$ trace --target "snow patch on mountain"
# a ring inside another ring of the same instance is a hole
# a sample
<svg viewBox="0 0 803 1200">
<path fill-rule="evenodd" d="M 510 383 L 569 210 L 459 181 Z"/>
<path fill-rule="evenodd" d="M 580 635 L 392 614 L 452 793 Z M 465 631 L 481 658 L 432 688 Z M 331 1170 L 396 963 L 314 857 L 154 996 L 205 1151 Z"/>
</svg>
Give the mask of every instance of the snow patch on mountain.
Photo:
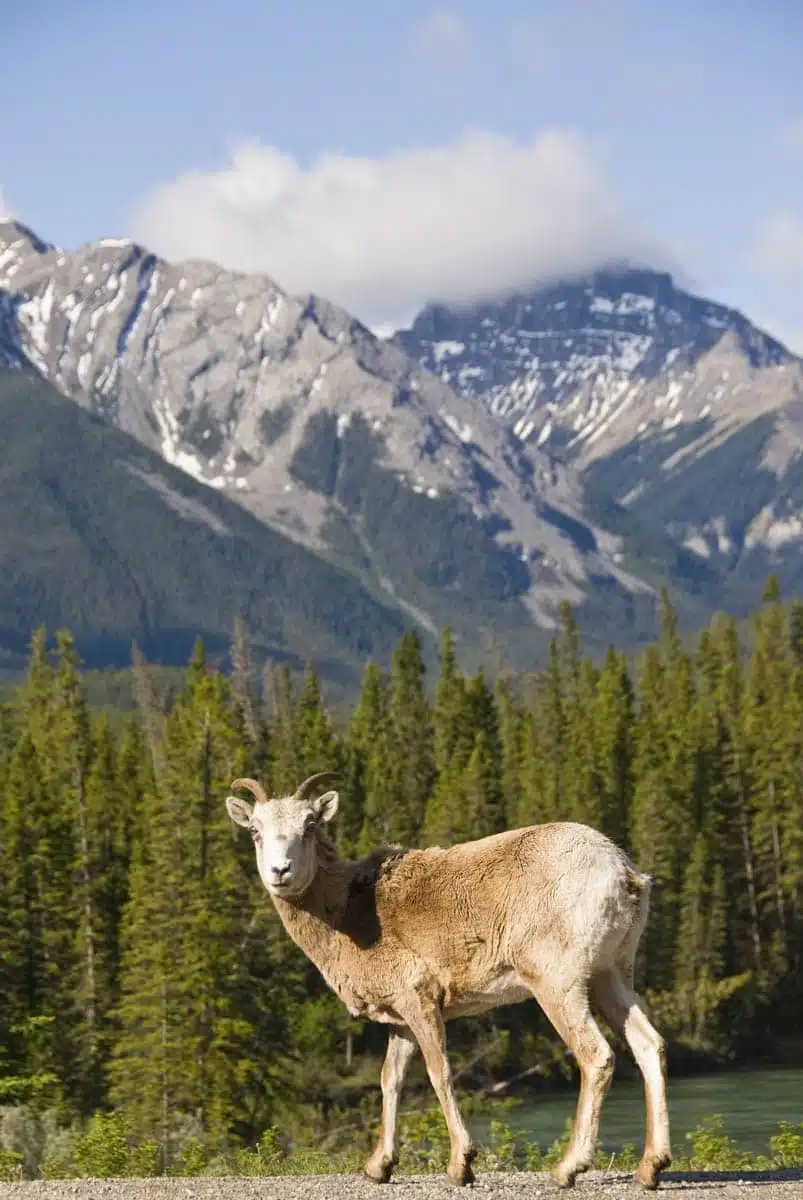
<svg viewBox="0 0 803 1200">
<path fill-rule="evenodd" d="M 126 470 L 140 479 L 160 494 L 173 509 L 186 519 L 198 521 L 209 527 L 213 532 L 222 537 L 232 537 L 230 528 L 199 501 L 184 495 L 170 486 L 163 477 L 153 472 L 149 472 L 129 462 L 121 464 Z"/>
<path fill-rule="evenodd" d="M 669 275 L 646 271 L 602 271 L 585 281 L 555 285 L 472 308 L 429 307 L 392 339 L 464 395 L 478 399 L 522 441 L 531 441 L 583 466 L 626 445 L 706 420 L 727 420 L 741 392 L 755 408 L 778 407 L 777 391 L 791 397 L 801 386 L 801 362 L 738 313 L 677 289 Z"/>
<path fill-rule="evenodd" d="M 67 255 L 8 222 L 0 224 L 0 290 L 12 297 L 10 323 L 22 353 L 61 392 L 131 434 L 198 481 L 232 495 L 259 518 L 308 546 L 327 552 L 335 509 L 328 474 L 360 424 L 374 433 L 378 468 L 394 475 L 412 493 L 434 504 L 457 502 L 502 549 L 527 566 L 529 581 L 520 598 L 538 623 L 553 628 L 557 601 L 566 598 L 582 605 L 593 579 L 603 578 L 626 593 L 645 594 L 651 589 L 629 570 L 620 539 L 588 523 L 584 484 L 527 436 L 514 436 L 497 413 L 534 414 L 532 389 L 478 406 L 471 391 L 485 368 L 462 359 L 472 347 L 464 338 L 439 338 L 432 357 L 443 367 L 440 377 L 397 346 L 381 340 L 342 310 L 317 296 L 288 296 L 270 278 L 226 271 L 209 262 L 167 263 L 127 239 L 105 239 Z M 648 349 L 644 333 L 633 339 L 624 334 L 611 361 L 618 371 L 631 370 Z M 299 477 L 296 464 L 311 453 L 322 458 L 321 477 Z M 623 300 L 620 311 L 647 318 L 632 298 Z M 451 364 L 460 364 L 465 387 L 452 387 Z M 581 419 L 576 435 L 591 438 L 595 429 Z M 554 354 L 536 339 L 538 356 Z M 591 371 L 575 357 L 574 370 Z M 602 395 L 594 412 L 605 416 Z"/>
</svg>

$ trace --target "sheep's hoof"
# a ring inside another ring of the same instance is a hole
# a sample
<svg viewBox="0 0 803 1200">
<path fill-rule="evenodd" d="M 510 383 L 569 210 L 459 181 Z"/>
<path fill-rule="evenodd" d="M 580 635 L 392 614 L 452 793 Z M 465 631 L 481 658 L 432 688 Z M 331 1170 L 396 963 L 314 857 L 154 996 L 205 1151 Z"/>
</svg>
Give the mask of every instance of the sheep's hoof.
<svg viewBox="0 0 803 1200">
<path fill-rule="evenodd" d="M 371 1181 L 377 1184 L 387 1184 L 390 1180 L 397 1160 L 384 1157 L 377 1160 L 370 1159 L 364 1164 L 363 1171 L 364 1176 Z"/>
<path fill-rule="evenodd" d="M 462 1186 L 473 1185 L 476 1180 L 471 1164 L 477 1153 L 477 1149 L 473 1147 L 455 1162 L 450 1162 L 447 1168 L 447 1175 L 450 1181 L 456 1186 Z"/>
<path fill-rule="evenodd" d="M 635 1182 L 640 1189 L 647 1191 L 652 1191 L 658 1188 L 661 1172 L 671 1164 L 671 1157 L 667 1155 L 656 1158 L 642 1159 L 638 1165 L 635 1175 Z"/>
<path fill-rule="evenodd" d="M 559 1163 L 551 1169 L 551 1176 L 553 1180 L 561 1190 L 567 1190 L 574 1187 L 575 1182 L 578 1171 L 575 1167 L 568 1167 L 561 1163 Z"/>
</svg>

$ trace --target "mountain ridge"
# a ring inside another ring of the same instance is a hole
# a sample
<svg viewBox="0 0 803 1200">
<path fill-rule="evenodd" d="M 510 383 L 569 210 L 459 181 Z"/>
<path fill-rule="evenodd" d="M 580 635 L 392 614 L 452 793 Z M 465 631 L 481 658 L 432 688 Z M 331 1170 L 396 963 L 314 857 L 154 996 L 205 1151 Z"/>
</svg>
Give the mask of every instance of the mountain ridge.
<svg viewBox="0 0 803 1200">
<path fill-rule="evenodd" d="M 545 430 L 550 418 L 572 405 L 575 439 L 567 444 L 577 454 L 589 456 L 585 443 L 598 440 L 600 421 L 607 416 L 605 390 L 615 396 L 623 381 L 632 387 L 670 372 L 670 379 L 679 377 L 731 335 L 753 369 L 801 365 L 800 359 L 736 310 L 677 288 L 670 273 L 622 267 L 597 271 L 575 282 L 562 282 L 471 306 L 426 305 L 408 328 L 397 331 L 390 339 L 462 392 L 484 400 L 494 413 L 513 421 L 517 435 L 526 440 L 537 432 L 542 444 L 549 444 L 557 431 Z M 621 398 L 630 405 L 637 397 L 630 394 Z"/>
<path fill-rule="evenodd" d="M 758 600 L 759 578 L 777 569 L 788 588 L 803 586 L 803 578 L 786 549 L 800 541 L 803 492 L 797 482 L 803 435 L 803 361 L 736 310 L 678 289 L 668 273 L 621 268 L 470 307 L 428 306 L 392 339 L 468 397 L 489 410 L 520 439 L 540 445 L 578 470 L 585 483 L 656 526 L 723 576 L 718 599 L 743 611 Z"/>
<path fill-rule="evenodd" d="M 0 446 L 0 660 L 8 667 L 25 661 L 30 634 L 36 626 L 70 627 L 88 666 L 129 665 L 132 640 L 156 662 L 184 666 L 196 636 L 202 636 L 215 660 L 227 655 L 235 617 L 243 618 L 251 635 L 255 660 L 287 661 L 296 670 L 312 659 L 330 686 L 355 688 L 367 656 L 386 663 L 406 624 L 400 609 L 380 603 L 346 573 L 267 527 L 230 499 L 202 486 L 127 435 L 66 399 L 32 372 L 0 370 L 0 417 L 5 435 Z"/>
<path fill-rule="evenodd" d="M 383 341 L 343 310 L 316 296 L 289 297 L 267 276 L 242 275 L 203 261 L 171 265 L 126 239 L 105 239 L 67 255 L 19 226 L 0 223 L 0 287 L 8 293 L 6 327 L 20 355 L 69 398 L 130 434 L 199 481 L 225 492 L 264 522 L 297 542 L 342 563 L 430 630 L 452 621 L 468 638 L 480 623 L 495 628 L 519 650 L 531 635 L 554 628 L 561 599 L 573 601 L 588 628 L 627 628 L 635 639 L 645 635 L 656 605 L 652 584 L 629 567 L 627 539 L 590 515 L 580 478 L 551 455 L 521 441 L 472 400 L 460 395 L 398 347 Z"/>
</svg>

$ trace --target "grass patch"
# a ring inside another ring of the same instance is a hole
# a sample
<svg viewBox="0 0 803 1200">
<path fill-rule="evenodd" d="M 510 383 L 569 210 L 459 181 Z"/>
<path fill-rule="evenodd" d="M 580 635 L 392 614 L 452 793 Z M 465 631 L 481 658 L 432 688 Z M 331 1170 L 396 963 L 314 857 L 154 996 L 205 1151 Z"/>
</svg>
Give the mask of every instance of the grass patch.
<svg viewBox="0 0 803 1200">
<path fill-rule="evenodd" d="M 300 1146 L 275 1126 L 269 1127 L 253 1147 L 208 1147 L 199 1136 L 189 1136 L 174 1152 L 171 1163 L 165 1165 L 161 1150 L 152 1139 L 136 1139 L 124 1117 L 116 1113 L 96 1114 L 83 1127 L 60 1128 L 54 1142 L 45 1134 L 49 1123 L 33 1112 L 20 1120 L 22 1107 L 6 1111 L 0 1130 L 0 1180 L 129 1177 L 264 1177 L 358 1173 L 366 1156 L 364 1146 Z M 728 1134 L 722 1115 L 714 1114 L 677 1141 L 673 1171 L 761 1171 L 803 1168 L 803 1124 L 780 1123 L 764 1154 L 743 1151 Z M 567 1121 L 563 1136 L 544 1147 L 514 1131 L 504 1120 L 492 1120 L 488 1140 L 481 1149 L 475 1165 L 479 1173 L 548 1171 L 560 1158 L 570 1137 L 571 1120 Z M 443 1173 L 449 1157 L 449 1140 L 441 1110 L 433 1107 L 401 1116 L 399 1174 Z M 632 1172 L 640 1158 L 639 1148 L 629 1144 L 612 1152 L 600 1143 L 593 1166 L 598 1170 Z M 17 1118 L 8 1123 L 8 1112 L 14 1112 Z M 39 1153 L 31 1153 L 34 1141 Z"/>
</svg>

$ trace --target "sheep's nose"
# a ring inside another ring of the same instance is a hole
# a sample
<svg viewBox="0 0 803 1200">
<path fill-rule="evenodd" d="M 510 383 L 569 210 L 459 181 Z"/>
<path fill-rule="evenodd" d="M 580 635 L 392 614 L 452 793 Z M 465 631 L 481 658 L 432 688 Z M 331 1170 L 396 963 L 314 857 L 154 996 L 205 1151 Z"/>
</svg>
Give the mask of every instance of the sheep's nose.
<svg viewBox="0 0 803 1200">
<path fill-rule="evenodd" d="M 272 866 L 271 871 L 275 881 L 278 882 L 282 882 L 285 877 L 290 873 L 290 863 L 278 866 Z"/>
</svg>

